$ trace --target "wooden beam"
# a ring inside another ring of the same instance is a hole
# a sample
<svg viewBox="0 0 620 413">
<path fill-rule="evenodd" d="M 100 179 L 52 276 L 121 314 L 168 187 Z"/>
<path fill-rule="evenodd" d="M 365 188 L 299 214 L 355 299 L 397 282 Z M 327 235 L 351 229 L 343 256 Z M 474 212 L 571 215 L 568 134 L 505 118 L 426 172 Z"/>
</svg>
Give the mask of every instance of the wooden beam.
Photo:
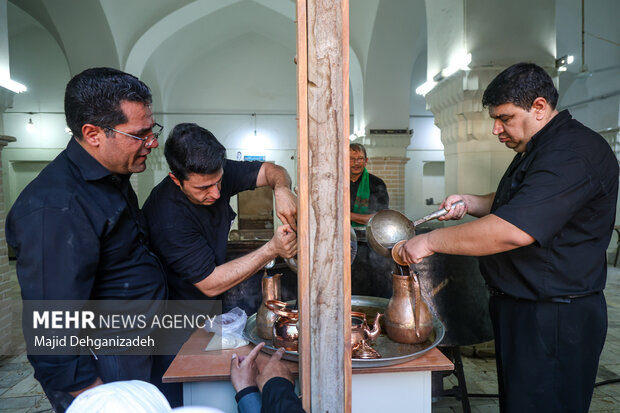
<svg viewBox="0 0 620 413">
<path fill-rule="evenodd" d="M 350 267 L 349 157 L 348 150 L 349 122 L 348 89 L 349 13 L 348 0 L 297 0 L 298 133 L 298 170 L 299 202 L 298 225 L 298 278 L 300 310 L 300 375 L 303 405 L 307 412 L 351 412 L 351 354 L 350 343 L 351 312 Z"/>
</svg>

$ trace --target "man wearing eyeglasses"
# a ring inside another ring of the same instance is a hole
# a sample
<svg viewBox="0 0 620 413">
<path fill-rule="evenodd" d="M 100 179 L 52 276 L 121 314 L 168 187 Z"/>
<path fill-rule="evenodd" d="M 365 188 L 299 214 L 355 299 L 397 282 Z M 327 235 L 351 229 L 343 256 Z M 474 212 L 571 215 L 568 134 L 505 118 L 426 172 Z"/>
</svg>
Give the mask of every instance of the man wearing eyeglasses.
<svg viewBox="0 0 620 413">
<path fill-rule="evenodd" d="M 6 222 L 6 239 L 17 255 L 17 274 L 24 302 L 50 300 L 108 300 L 165 300 L 167 295 L 164 271 L 157 257 L 149 248 L 146 223 L 138 207 L 137 199 L 129 181 L 131 174 L 145 171 L 148 153 L 158 146 L 157 138 L 162 128 L 154 122 L 151 107 L 151 93 L 148 87 L 132 75 L 110 68 L 94 68 L 86 70 L 72 78 L 66 87 L 65 100 L 66 121 L 73 135 L 66 148 L 22 192 L 9 213 Z M 105 382 L 133 379 L 151 381 L 151 355 L 104 354 L 91 347 L 91 353 L 36 355 L 29 351 L 29 361 L 33 365 L 35 377 L 41 384 L 55 412 L 64 412 L 76 395 Z M 24 326 L 33 318 L 24 312 Z M 24 328 L 26 339 L 31 338 Z"/>
<path fill-rule="evenodd" d="M 351 222 L 353 227 L 364 227 L 372 216 L 378 211 L 389 207 L 389 198 L 386 186 L 382 179 L 368 172 L 366 168 L 368 160 L 365 147 L 361 144 L 353 143 L 350 146 L 350 181 Z"/>
</svg>

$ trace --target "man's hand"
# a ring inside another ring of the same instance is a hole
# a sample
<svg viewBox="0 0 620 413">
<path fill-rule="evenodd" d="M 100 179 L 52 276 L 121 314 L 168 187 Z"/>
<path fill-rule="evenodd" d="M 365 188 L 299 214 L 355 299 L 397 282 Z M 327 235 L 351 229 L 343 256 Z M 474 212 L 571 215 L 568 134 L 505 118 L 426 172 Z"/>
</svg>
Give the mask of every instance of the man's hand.
<svg viewBox="0 0 620 413">
<path fill-rule="evenodd" d="M 294 384 L 294 380 L 291 373 L 281 360 L 282 356 L 284 353 L 284 348 L 279 348 L 272 356 L 268 363 L 263 367 L 259 374 L 256 378 L 256 382 L 258 387 L 261 392 L 264 386 L 271 378 L 278 377 L 282 377 L 288 380 Z"/>
<path fill-rule="evenodd" d="M 276 229 L 276 232 L 273 237 L 269 242 L 274 253 L 284 258 L 290 258 L 295 256 L 297 252 L 297 235 L 289 225 L 282 225 Z"/>
<path fill-rule="evenodd" d="M 238 392 L 247 387 L 256 386 L 256 378 L 258 374 L 258 370 L 255 361 L 258 354 L 265 343 L 261 342 L 253 348 L 247 356 L 237 356 L 237 354 L 232 355 L 230 372 L 232 384 L 236 392 Z"/>
<path fill-rule="evenodd" d="M 295 232 L 297 229 L 297 196 L 287 187 L 279 186 L 274 189 L 276 214 L 277 216 L 283 224 L 288 224 Z"/>
<path fill-rule="evenodd" d="M 427 257 L 434 254 L 434 251 L 430 248 L 429 239 L 429 233 L 414 236 L 403 245 L 398 252 L 403 261 L 409 264 L 416 264 L 421 262 L 423 258 Z"/>
<path fill-rule="evenodd" d="M 446 208 L 449 212 L 445 215 L 437 219 L 441 221 L 450 220 L 458 220 L 462 219 L 464 215 L 468 212 L 467 202 L 464 195 L 450 195 L 444 200 L 440 206 L 442 208 Z M 465 204 L 452 205 L 459 201 L 463 201 Z"/>
</svg>

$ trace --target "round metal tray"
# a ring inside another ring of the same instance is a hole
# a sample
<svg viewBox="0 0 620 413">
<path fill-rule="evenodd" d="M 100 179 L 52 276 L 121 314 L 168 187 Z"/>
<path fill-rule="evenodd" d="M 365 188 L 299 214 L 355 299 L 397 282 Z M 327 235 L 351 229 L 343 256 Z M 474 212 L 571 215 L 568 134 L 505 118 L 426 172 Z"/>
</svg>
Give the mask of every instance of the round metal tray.
<svg viewBox="0 0 620 413">
<path fill-rule="evenodd" d="M 418 344 L 403 344 L 395 342 L 388 338 L 386 334 L 381 334 L 372 347 L 380 353 L 383 358 L 375 359 L 352 359 L 352 368 L 359 368 L 382 367 L 403 363 L 412 360 L 421 356 L 439 344 L 445 335 L 445 327 L 437 317 L 433 315 L 433 323 L 434 329 L 429 338 L 426 342 Z M 352 310 L 365 312 L 370 320 L 374 319 L 377 312 L 383 312 L 389 300 L 384 298 L 364 296 L 352 296 Z M 272 346 L 271 340 L 266 340 L 258 336 L 256 328 L 256 313 L 248 318 L 244 331 L 244 337 L 255 345 L 261 342 L 266 344 L 261 350 L 271 355 L 278 349 Z M 284 359 L 292 361 L 298 362 L 298 352 L 286 351 L 283 356 Z"/>
</svg>

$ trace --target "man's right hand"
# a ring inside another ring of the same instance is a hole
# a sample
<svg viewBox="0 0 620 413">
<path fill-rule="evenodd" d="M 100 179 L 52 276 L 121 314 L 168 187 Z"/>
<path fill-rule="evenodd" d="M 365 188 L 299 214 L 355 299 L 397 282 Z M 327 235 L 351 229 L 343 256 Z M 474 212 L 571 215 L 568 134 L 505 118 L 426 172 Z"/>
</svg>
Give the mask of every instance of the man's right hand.
<svg viewBox="0 0 620 413">
<path fill-rule="evenodd" d="M 458 220 L 462 219 L 464 215 L 468 212 L 468 204 L 465 199 L 466 197 L 462 195 L 454 194 L 456 195 L 451 195 L 446 198 L 445 199 L 440 206 L 440 208 L 446 208 L 449 212 L 445 215 L 437 219 L 441 221 L 450 220 Z M 459 201 L 463 201 L 463 204 L 453 205 L 455 203 Z"/>
<path fill-rule="evenodd" d="M 451 209 L 448 213 L 442 217 L 439 218 L 440 221 L 451 220 L 449 219 L 457 220 L 462 218 L 466 214 L 479 218 L 488 215 L 490 211 L 496 193 L 490 193 L 486 195 L 477 195 L 467 194 L 459 195 L 457 194 L 448 196 L 441 204 L 441 208 Z M 452 207 L 454 203 L 462 200 L 465 204 Z"/>
<path fill-rule="evenodd" d="M 284 348 L 279 348 L 272 356 L 267 364 L 261 369 L 260 374 L 256 378 L 256 382 L 259 389 L 262 392 L 264 386 L 271 378 L 278 377 L 282 377 L 294 384 L 294 380 L 292 374 L 281 360 L 282 356 L 285 352 Z"/>
<path fill-rule="evenodd" d="M 276 229 L 276 231 L 273 237 L 270 241 L 271 246 L 275 254 L 284 258 L 290 258 L 294 257 L 297 253 L 297 238 L 296 234 L 293 230 L 290 225 L 282 225 Z"/>
</svg>

